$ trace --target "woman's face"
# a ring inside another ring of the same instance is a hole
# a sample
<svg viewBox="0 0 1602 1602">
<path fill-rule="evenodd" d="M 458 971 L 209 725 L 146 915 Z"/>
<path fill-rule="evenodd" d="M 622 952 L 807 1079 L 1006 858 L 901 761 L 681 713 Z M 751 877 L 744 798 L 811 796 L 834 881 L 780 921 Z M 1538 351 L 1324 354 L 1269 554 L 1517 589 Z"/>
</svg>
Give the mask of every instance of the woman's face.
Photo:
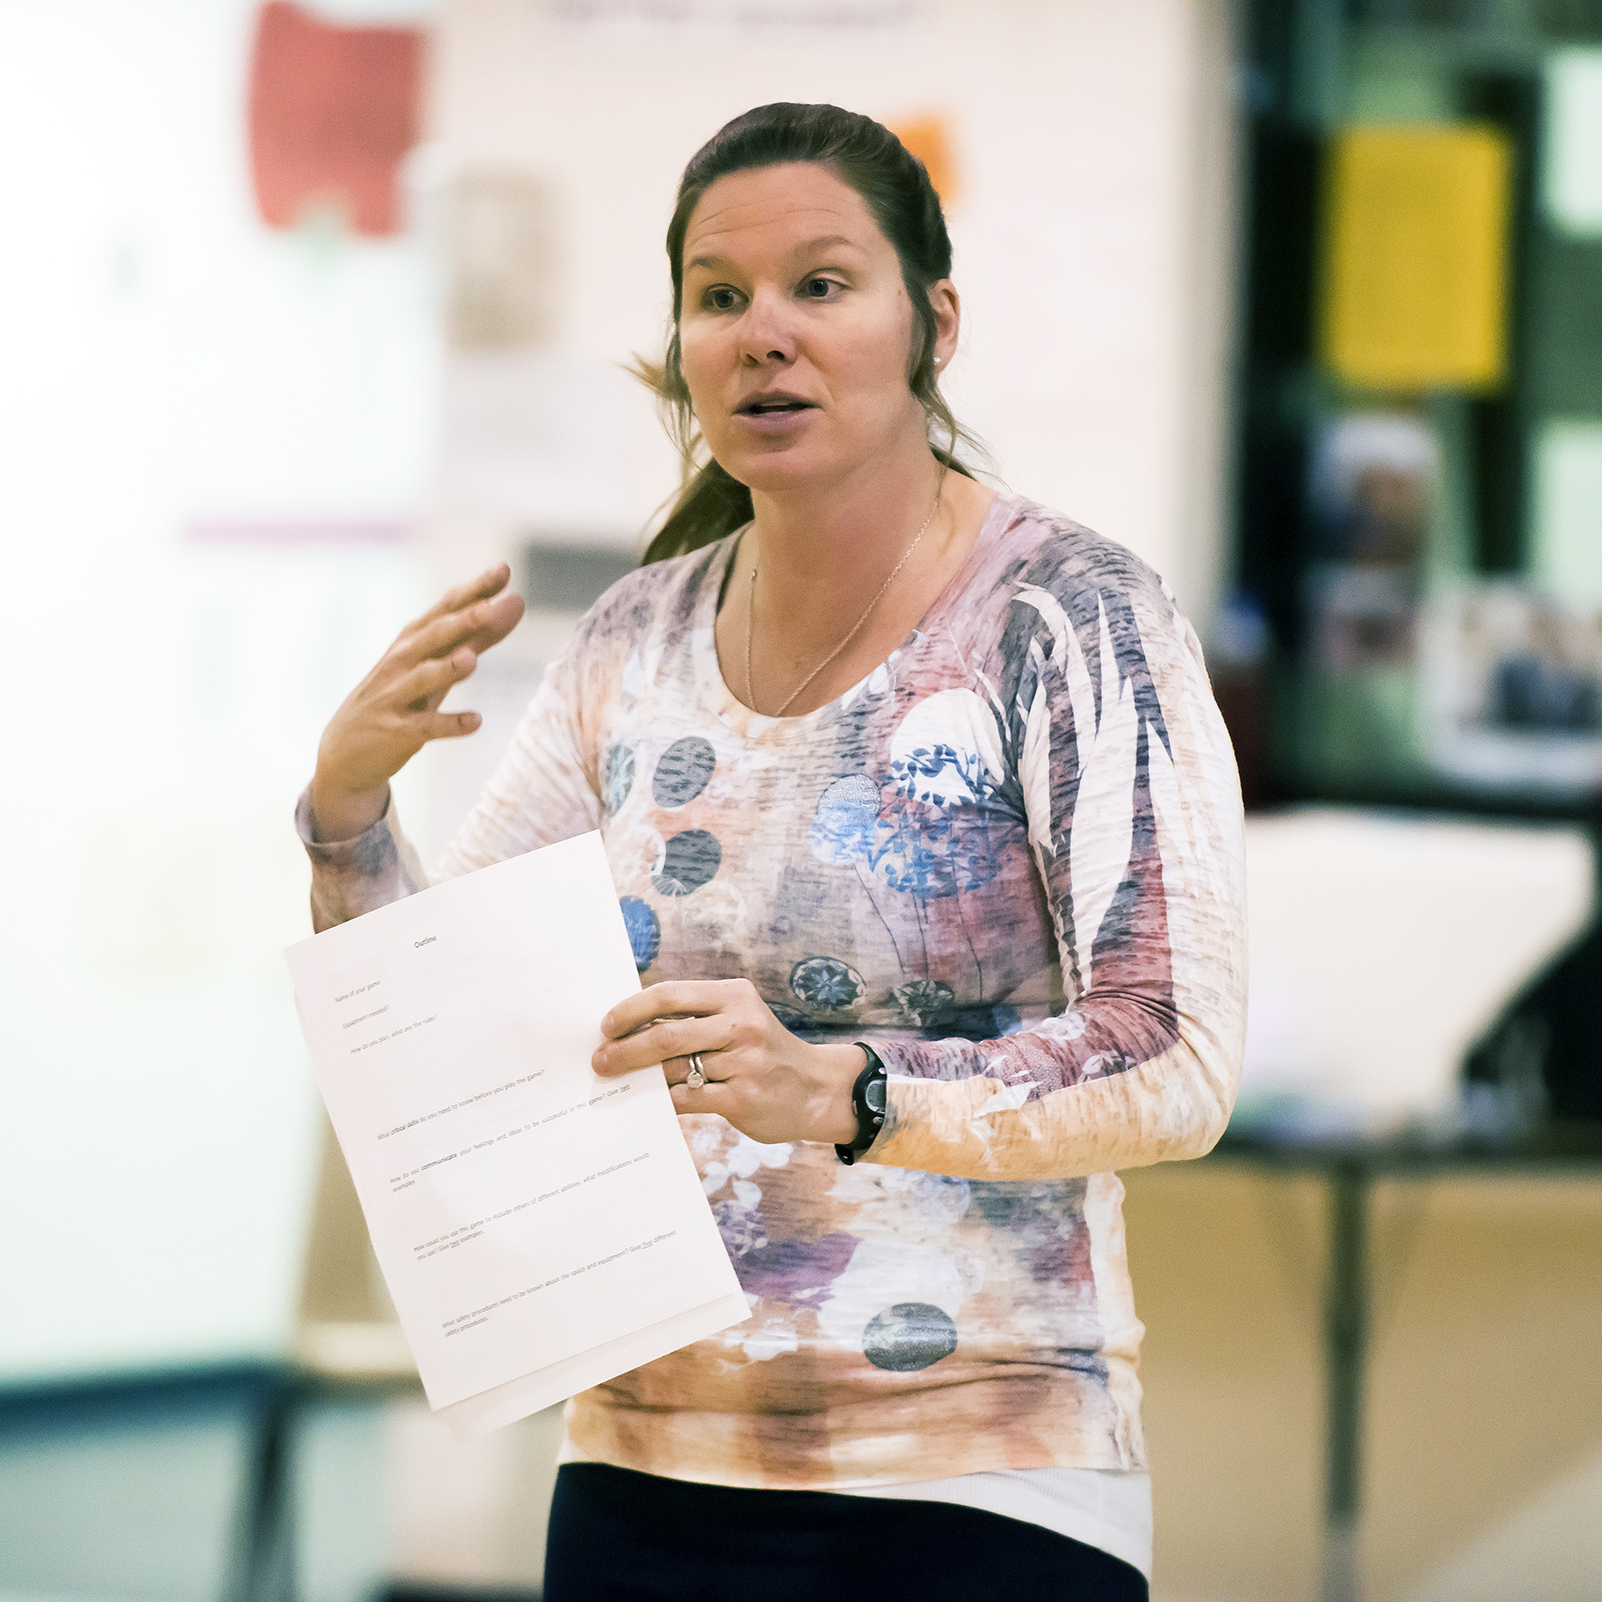
<svg viewBox="0 0 1602 1602">
<path fill-rule="evenodd" d="M 907 374 L 914 319 L 896 253 L 857 192 L 820 164 L 794 163 L 738 173 L 717 180 L 699 200 L 686 232 L 679 330 L 683 370 L 699 425 L 714 456 L 730 474 L 756 491 L 770 492 L 842 479 L 865 463 L 926 438 L 922 407 L 910 391 Z M 951 292 L 945 318 L 955 338 L 955 295 Z"/>
</svg>

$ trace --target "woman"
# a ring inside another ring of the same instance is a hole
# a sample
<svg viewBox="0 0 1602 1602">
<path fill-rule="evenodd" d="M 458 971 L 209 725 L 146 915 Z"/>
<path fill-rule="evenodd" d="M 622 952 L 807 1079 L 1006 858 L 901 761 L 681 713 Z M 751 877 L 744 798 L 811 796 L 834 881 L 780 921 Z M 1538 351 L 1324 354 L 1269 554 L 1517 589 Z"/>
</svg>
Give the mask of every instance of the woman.
<svg viewBox="0 0 1602 1602">
<path fill-rule="evenodd" d="M 688 448 L 697 424 L 710 453 L 637 572 L 599 600 L 546 677 L 501 768 L 441 864 L 448 876 L 596 827 L 602 829 L 644 988 L 599 1021 L 598 1074 L 663 1063 L 719 1226 L 753 1308 L 750 1321 L 574 1399 L 551 1518 L 546 1598 L 1144 1597 L 1150 1560 L 1150 1497 L 1139 1418 L 1138 1347 L 1114 1169 L 1205 1152 L 1231 1110 L 1243 1029 L 1242 853 L 1238 785 L 1195 639 L 1160 580 L 1125 550 L 1030 502 L 983 488 L 931 436 L 959 437 L 936 383 L 957 345 L 960 313 L 941 208 L 921 166 L 876 122 L 826 106 L 771 105 L 734 120 L 690 161 L 667 238 L 675 314 L 666 363 L 650 372 Z M 477 718 L 438 705 L 522 611 L 499 567 L 409 627 L 329 724 L 302 813 L 320 928 L 426 883 L 388 808 L 388 779 L 425 740 L 471 732 Z"/>
</svg>

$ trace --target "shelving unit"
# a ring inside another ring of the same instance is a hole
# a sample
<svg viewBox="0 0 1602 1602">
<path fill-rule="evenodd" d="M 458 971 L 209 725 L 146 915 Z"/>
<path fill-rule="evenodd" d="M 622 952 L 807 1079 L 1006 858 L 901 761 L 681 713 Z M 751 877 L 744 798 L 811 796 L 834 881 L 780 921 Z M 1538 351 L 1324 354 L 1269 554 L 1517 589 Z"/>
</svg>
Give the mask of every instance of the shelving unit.
<svg viewBox="0 0 1602 1602">
<path fill-rule="evenodd" d="M 1442 772 L 1420 735 L 1424 687 L 1419 654 L 1336 672 L 1320 661 L 1317 577 L 1322 532 L 1310 489 L 1322 440 L 1344 414 L 1384 412 L 1415 420 L 1435 443 L 1439 464 L 1423 542 L 1409 577 L 1424 600 L 1475 579 L 1542 580 L 1536 533 L 1540 456 L 1554 424 L 1602 428 L 1602 229 L 1584 234 L 1559 226 L 1542 200 L 1552 66 L 1560 51 L 1602 47 L 1602 0 L 1251 0 L 1242 81 L 1248 132 L 1242 341 L 1235 477 L 1237 591 L 1267 624 L 1267 654 L 1257 665 L 1262 728 L 1241 730 L 1238 745 L 1262 748 L 1261 770 L 1246 777 L 1261 799 L 1355 799 L 1558 816 L 1578 816 L 1587 803 L 1579 788 L 1541 782 L 1470 783 Z M 1506 366 L 1501 381 L 1479 387 L 1436 387 L 1405 394 L 1343 384 L 1320 349 L 1319 328 L 1326 288 L 1332 156 L 1344 132 L 1356 126 L 1495 129 L 1511 152 L 1507 208 Z"/>
</svg>

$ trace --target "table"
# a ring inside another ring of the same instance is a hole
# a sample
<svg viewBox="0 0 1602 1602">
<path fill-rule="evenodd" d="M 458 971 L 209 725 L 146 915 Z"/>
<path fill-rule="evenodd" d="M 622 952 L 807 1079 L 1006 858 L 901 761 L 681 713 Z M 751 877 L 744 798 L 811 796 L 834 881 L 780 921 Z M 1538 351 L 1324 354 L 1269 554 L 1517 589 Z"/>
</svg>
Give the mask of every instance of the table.
<svg viewBox="0 0 1602 1602">
<path fill-rule="evenodd" d="M 1549 1122 L 1523 1135 L 1499 1139 L 1460 1134 L 1432 1139 L 1426 1130 L 1411 1130 L 1382 1137 L 1318 1137 L 1251 1129 L 1227 1131 L 1207 1163 L 1245 1163 L 1270 1172 L 1312 1174 L 1323 1178 L 1328 1188 L 1329 1272 L 1323 1326 L 1326 1410 L 1322 1602 L 1360 1602 L 1359 1550 L 1363 1387 L 1369 1323 L 1368 1205 L 1371 1187 L 1377 1178 L 1426 1180 L 1446 1173 L 1587 1173 L 1602 1176 L 1602 1125 Z"/>
<path fill-rule="evenodd" d="M 293 1505 L 293 1452 L 295 1432 L 309 1407 L 322 1400 L 382 1399 L 395 1394 L 421 1394 L 415 1374 L 328 1374 L 288 1359 L 243 1362 L 127 1374 L 58 1379 L 0 1388 L 0 1434 L 38 1435 L 224 1415 L 237 1420 L 244 1438 L 244 1473 L 231 1529 L 220 1588 L 222 1602 L 295 1602 L 297 1594 Z"/>
<path fill-rule="evenodd" d="M 260 1392 L 253 1419 L 245 1488 L 224 1591 L 224 1602 L 296 1602 L 298 1592 L 293 1507 L 293 1452 L 295 1433 L 306 1411 L 318 1400 L 386 1399 L 397 1394 L 422 1394 L 415 1374 L 341 1375 L 315 1371 L 304 1366 L 287 1365 L 274 1369 Z"/>
</svg>

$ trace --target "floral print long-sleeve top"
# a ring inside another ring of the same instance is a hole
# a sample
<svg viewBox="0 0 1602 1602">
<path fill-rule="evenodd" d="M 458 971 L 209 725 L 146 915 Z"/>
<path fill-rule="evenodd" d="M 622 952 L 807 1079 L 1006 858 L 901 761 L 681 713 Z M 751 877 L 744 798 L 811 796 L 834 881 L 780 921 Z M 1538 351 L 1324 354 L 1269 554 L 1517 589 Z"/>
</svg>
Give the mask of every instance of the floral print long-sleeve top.
<svg viewBox="0 0 1602 1602">
<path fill-rule="evenodd" d="M 1051 1466 L 1142 1469 L 1138 1342 L 1115 1169 L 1205 1153 L 1225 1128 L 1239 1075 L 1245 1000 L 1242 812 L 1233 758 L 1192 631 L 1159 578 L 1123 548 L 1031 502 L 998 496 L 965 565 L 910 638 L 862 682 L 812 714 L 775 720 L 749 711 L 724 684 L 713 643 L 714 616 L 737 537 L 626 577 L 595 604 L 534 698 L 501 767 L 437 870 L 448 877 L 591 829 L 602 832 L 642 981 L 748 976 L 784 1024 L 808 1038 L 869 1041 L 887 1065 L 889 1113 L 881 1135 L 854 1167 L 820 1144 L 758 1145 L 714 1115 L 680 1121 L 753 1314 L 747 1322 L 574 1398 L 568 1455 L 713 1484 L 822 1489 Z M 310 846 L 316 927 L 350 918 L 428 883 L 392 814 L 355 841 Z"/>
</svg>

